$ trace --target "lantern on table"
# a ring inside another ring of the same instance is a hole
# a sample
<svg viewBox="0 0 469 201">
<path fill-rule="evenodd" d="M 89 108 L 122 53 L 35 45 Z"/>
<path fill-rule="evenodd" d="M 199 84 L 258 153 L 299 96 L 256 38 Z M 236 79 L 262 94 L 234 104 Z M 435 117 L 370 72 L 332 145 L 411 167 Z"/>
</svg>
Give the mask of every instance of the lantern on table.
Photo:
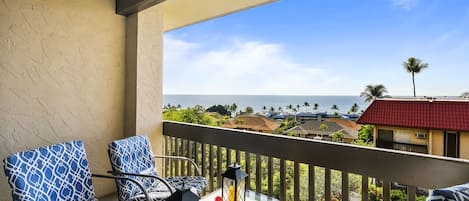
<svg viewBox="0 0 469 201">
<path fill-rule="evenodd" d="M 246 191 L 245 186 L 245 179 L 248 175 L 243 171 L 241 169 L 239 165 L 235 163 L 234 164 L 229 166 L 226 172 L 222 174 L 222 195 L 223 201 L 245 201 L 245 195 Z"/>
</svg>

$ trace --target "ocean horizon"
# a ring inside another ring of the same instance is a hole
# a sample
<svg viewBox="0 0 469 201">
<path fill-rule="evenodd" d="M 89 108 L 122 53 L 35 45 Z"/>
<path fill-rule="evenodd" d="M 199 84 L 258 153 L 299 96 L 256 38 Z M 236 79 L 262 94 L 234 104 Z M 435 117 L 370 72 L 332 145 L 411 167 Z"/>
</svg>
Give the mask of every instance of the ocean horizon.
<svg viewBox="0 0 469 201">
<path fill-rule="evenodd" d="M 326 112 L 331 113 L 335 112 L 331 108 L 334 104 L 338 106 L 340 113 L 347 113 L 355 102 L 359 107 L 359 111 L 364 110 L 368 107 L 369 103 L 365 102 L 364 99 L 358 96 L 322 96 L 290 95 L 194 95 L 172 94 L 165 94 L 163 97 L 163 105 L 180 105 L 184 108 L 200 105 L 207 108 L 213 105 L 221 104 L 222 105 L 229 105 L 236 103 L 238 107 L 238 110 L 243 110 L 249 106 L 253 108 L 255 112 L 262 112 L 264 105 L 268 111 L 270 107 L 274 107 L 277 111 L 278 107 L 282 107 L 284 111 L 287 111 L 286 107 L 291 104 L 295 107 L 300 104 L 300 112 L 313 112 L 313 106 L 315 102 L 319 104 L 318 112 Z M 306 108 L 302 106 L 306 102 L 310 103 L 310 107 Z"/>
</svg>

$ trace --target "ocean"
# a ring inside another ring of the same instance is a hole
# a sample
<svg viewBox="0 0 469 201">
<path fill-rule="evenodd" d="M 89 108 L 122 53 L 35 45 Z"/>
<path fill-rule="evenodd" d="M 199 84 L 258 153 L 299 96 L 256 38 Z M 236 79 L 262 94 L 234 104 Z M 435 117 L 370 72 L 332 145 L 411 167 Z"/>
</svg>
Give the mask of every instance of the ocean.
<svg viewBox="0 0 469 201">
<path fill-rule="evenodd" d="M 248 106 L 253 107 L 254 111 L 259 112 L 263 111 L 263 106 L 267 107 L 267 111 L 270 107 L 274 107 L 277 111 L 278 107 L 282 107 L 285 112 L 287 107 L 290 103 L 295 108 L 297 104 L 301 106 L 299 111 L 315 112 L 313 109 L 314 102 L 319 104 L 318 112 L 325 112 L 334 113 L 331 109 L 332 105 L 337 105 L 340 113 L 347 113 L 355 102 L 359 107 L 359 111 L 364 110 L 368 107 L 369 103 L 364 102 L 364 99 L 358 96 L 293 96 L 271 95 L 163 95 L 163 101 L 164 105 L 170 104 L 173 105 L 180 105 L 184 108 L 188 107 L 192 107 L 198 104 L 206 108 L 216 104 L 229 105 L 236 103 L 239 111 L 240 109 L 244 110 Z M 310 107 L 306 108 L 302 106 L 306 102 L 310 103 Z"/>
</svg>

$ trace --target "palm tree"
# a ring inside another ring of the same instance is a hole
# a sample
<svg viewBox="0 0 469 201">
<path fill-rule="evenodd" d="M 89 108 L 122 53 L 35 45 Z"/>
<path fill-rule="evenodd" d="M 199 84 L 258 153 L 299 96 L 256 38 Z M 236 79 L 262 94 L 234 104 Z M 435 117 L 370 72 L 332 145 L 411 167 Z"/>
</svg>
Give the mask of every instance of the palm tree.
<svg viewBox="0 0 469 201">
<path fill-rule="evenodd" d="M 294 105 L 290 104 L 287 106 L 287 110 L 288 108 L 291 112 L 293 110 L 293 106 Z"/>
<path fill-rule="evenodd" d="M 238 107 L 236 103 L 233 103 L 230 107 L 230 111 L 232 115 L 236 116 L 236 112 L 237 108 Z"/>
<path fill-rule="evenodd" d="M 334 104 L 331 108 L 333 110 L 335 110 L 334 115 L 334 116 L 338 116 L 338 112 L 337 111 L 339 110 L 338 106 Z"/>
<path fill-rule="evenodd" d="M 266 111 L 267 107 L 265 106 L 262 107 L 262 108 L 264 112 Z"/>
<path fill-rule="evenodd" d="M 307 112 L 307 108 L 311 105 L 307 102 L 304 102 L 303 106 L 306 108 L 306 112 Z"/>
<path fill-rule="evenodd" d="M 350 109 L 350 112 L 355 113 L 358 111 L 359 107 L 357 103 L 354 103 Z"/>
<path fill-rule="evenodd" d="M 315 109 L 316 113 L 319 107 L 319 104 L 318 103 L 314 103 L 313 109 L 314 111 Z"/>
<path fill-rule="evenodd" d="M 415 82 L 414 75 L 418 73 L 422 70 L 428 67 L 428 65 L 427 63 L 423 63 L 420 59 L 412 57 L 411 57 L 405 62 L 403 62 L 403 65 L 405 69 L 406 69 L 408 73 L 411 73 L 412 77 L 413 87 L 413 91 L 414 97 L 416 97 L 415 84 Z"/>
<path fill-rule="evenodd" d="M 275 111 L 275 108 L 274 107 L 270 107 L 270 111 L 272 115 Z"/>
<path fill-rule="evenodd" d="M 297 110 L 300 110 L 300 106 L 301 107 L 298 103 L 296 106 Z"/>
<path fill-rule="evenodd" d="M 369 102 L 377 98 L 382 98 L 384 93 L 388 93 L 388 92 L 384 85 L 380 84 L 376 85 L 367 85 L 364 92 L 362 92 L 360 96 L 365 98 L 365 102 Z"/>
</svg>

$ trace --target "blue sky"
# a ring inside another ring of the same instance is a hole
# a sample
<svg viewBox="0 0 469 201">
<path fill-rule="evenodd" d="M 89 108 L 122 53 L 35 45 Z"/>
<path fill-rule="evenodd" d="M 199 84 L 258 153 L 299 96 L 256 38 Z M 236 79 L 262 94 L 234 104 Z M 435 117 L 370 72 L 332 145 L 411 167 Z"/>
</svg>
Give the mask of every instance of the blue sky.
<svg viewBox="0 0 469 201">
<path fill-rule="evenodd" d="M 412 96 L 411 76 L 402 68 L 402 62 L 412 55 L 429 64 L 429 68 L 416 75 L 417 96 L 456 96 L 469 89 L 469 0 L 324 0 L 281 0 L 276 2 L 165 33 L 163 90 L 165 94 L 242 94 L 303 95 L 359 95 L 367 84 L 384 84 L 392 96 Z"/>
</svg>

